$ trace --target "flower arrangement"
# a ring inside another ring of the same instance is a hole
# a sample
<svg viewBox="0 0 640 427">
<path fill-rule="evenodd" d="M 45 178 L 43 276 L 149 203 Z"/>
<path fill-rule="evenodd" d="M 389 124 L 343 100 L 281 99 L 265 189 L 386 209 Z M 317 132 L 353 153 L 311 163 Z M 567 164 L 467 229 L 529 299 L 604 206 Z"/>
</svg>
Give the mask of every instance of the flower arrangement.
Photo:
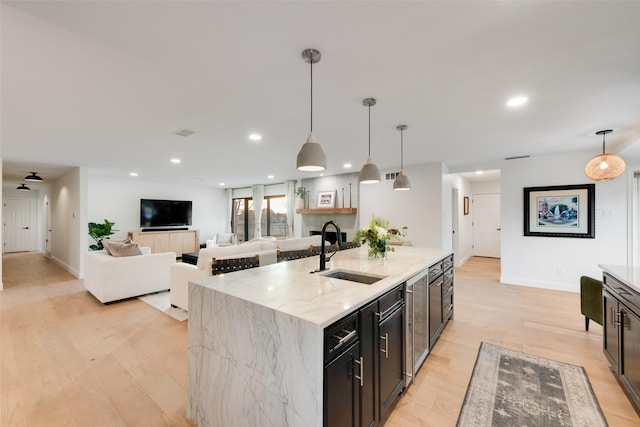
<svg viewBox="0 0 640 427">
<path fill-rule="evenodd" d="M 368 253 L 369 258 L 385 258 L 387 253 L 395 251 L 394 247 L 388 245 L 388 241 L 393 238 L 405 236 L 408 228 L 405 226 L 400 229 L 389 227 L 389 220 L 376 219 L 374 214 L 372 214 L 371 222 L 369 226 L 358 230 L 353 241 L 359 244 L 367 244 L 369 248 Z"/>
</svg>

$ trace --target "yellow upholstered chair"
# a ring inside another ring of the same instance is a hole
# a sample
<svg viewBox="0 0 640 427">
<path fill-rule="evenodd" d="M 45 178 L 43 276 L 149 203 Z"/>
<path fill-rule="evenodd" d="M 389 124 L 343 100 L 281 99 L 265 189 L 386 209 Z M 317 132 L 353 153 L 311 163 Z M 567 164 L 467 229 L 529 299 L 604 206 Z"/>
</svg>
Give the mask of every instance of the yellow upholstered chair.
<svg viewBox="0 0 640 427">
<path fill-rule="evenodd" d="M 599 324 L 602 325 L 602 281 L 586 276 L 582 276 L 580 279 L 580 291 L 581 311 L 585 318 L 585 330 L 589 331 L 589 321 L 590 319 Z"/>
</svg>

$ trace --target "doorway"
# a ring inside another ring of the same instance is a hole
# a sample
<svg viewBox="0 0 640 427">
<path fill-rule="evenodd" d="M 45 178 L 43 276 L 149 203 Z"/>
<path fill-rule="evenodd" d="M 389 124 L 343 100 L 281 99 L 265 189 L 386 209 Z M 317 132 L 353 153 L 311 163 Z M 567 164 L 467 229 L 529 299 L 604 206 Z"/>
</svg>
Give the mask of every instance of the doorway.
<svg viewBox="0 0 640 427">
<path fill-rule="evenodd" d="M 492 194 L 479 194 L 473 195 L 473 224 L 474 256 L 500 258 L 501 250 L 500 233 L 501 235 L 501 224 L 500 193 L 494 193 Z"/>
<path fill-rule="evenodd" d="M 5 199 L 3 203 L 3 224 L 4 228 L 3 232 L 4 242 L 3 253 L 16 252 L 24 252 L 29 251 L 31 238 L 33 230 L 31 222 L 31 199 Z"/>
</svg>

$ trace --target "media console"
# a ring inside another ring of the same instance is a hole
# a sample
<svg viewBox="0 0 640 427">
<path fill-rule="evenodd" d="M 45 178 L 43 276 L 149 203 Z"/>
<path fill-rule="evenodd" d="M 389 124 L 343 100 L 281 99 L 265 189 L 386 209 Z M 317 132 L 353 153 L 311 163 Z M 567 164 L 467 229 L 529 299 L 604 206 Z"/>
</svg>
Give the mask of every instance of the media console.
<svg viewBox="0 0 640 427">
<path fill-rule="evenodd" d="M 199 236 L 199 230 L 180 230 L 172 229 L 169 231 L 141 231 L 129 232 L 128 235 L 133 241 L 141 246 L 151 247 L 151 253 L 176 252 L 176 257 L 181 258 L 183 253 L 198 252 L 200 247 Z"/>
</svg>

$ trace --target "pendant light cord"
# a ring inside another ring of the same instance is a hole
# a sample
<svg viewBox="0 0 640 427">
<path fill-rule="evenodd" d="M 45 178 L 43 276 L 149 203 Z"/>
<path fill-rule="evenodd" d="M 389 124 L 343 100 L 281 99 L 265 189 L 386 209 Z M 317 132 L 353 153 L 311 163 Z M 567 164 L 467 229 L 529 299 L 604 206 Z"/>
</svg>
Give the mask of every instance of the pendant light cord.
<svg viewBox="0 0 640 427">
<path fill-rule="evenodd" d="M 404 130 L 401 130 L 401 172 L 403 169 L 403 134 Z"/>
<path fill-rule="evenodd" d="M 371 157 L 371 131 L 370 127 L 371 119 L 370 110 L 371 106 L 369 102 L 368 109 L 368 156 Z"/>
<path fill-rule="evenodd" d="M 311 104 L 310 113 L 310 130 L 312 134 L 313 128 L 313 55 L 311 55 L 310 60 L 310 95 Z"/>
<path fill-rule="evenodd" d="M 605 133 L 603 133 L 603 156 L 605 153 Z"/>
</svg>

